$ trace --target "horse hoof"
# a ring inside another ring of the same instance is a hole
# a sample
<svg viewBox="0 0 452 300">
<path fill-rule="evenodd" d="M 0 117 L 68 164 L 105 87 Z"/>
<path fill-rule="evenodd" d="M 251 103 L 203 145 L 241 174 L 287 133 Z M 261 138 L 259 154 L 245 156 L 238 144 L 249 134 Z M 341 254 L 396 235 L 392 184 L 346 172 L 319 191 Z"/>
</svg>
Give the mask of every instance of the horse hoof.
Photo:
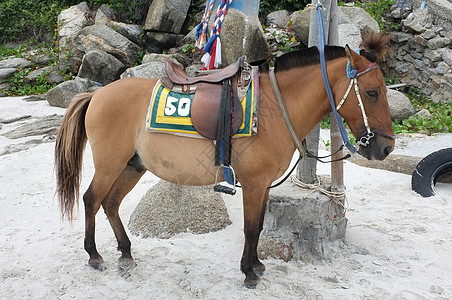
<svg viewBox="0 0 452 300">
<path fill-rule="evenodd" d="M 136 264 L 133 259 L 128 259 L 120 258 L 118 261 L 118 272 L 121 277 L 128 278 L 130 275 L 129 271 L 135 267 L 136 267 Z"/>
<path fill-rule="evenodd" d="M 104 263 L 103 260 L 92 260 L 90 259 L 88 263 L 91 267 L 99 271 L 103 271 L 107 269 L 107 268 Z"/>
<path fill-rule="evenodd" d="M 265 271 L 265 265 L 259 262 L 259 263 L 254 265 L 253 268 L 254 272 L 259 276 L 263 276 Z"/>
<path fill-rule="evenodd" d="M 261 280 L 258 276 L 253 276 L 253 278 L 252 279 L 246 278 L 244 282 L 245 287 L 249 289 L 255 289 L 257 285 Z"/>
</svg>

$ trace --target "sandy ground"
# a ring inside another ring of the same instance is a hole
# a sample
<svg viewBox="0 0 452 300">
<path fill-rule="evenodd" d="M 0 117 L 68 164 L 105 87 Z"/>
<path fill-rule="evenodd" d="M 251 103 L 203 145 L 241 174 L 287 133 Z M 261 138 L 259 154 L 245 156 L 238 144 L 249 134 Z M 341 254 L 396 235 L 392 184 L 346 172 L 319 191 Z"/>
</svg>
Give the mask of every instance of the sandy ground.
<svg viewBox="0 0 452 300">
<path fill-rule="evenodd" d="M 127 278 L 118 276 L 116 242 L 107 220 L 102 212 L 97 215 L 97 245 L 107 264 L 107 271 L 101 272 L 91 269 L 87 264 L 88 257 L 83 248 L 84 229 L 82 204 L 79 209 L 78 217 L 71 225 L 61 219 L 58 204 L 55 197 L 55 176 L 53 170 L 53 142 L 46 142 L 22 151 L 0 155 L 0 299 L 335 299 L 339 297 L 343 299 L 452 299 L 452 190 L 448 184 L 438 189 L 439 195 L 425 199 L 411 191 L 410 176 L 381 170 L 363 168 L 346 161 L 344 168 L 349 209 L 347 213 L 348 223 L 344 252 L 339 249 L 334 259 L 312 262 L 292 261 L 286 262 L 275 259 L 264 259 L 267 270 L 256 290 L 245 289 L 239 265 L 243 245 L 241 193 L 224 198 L 232 224 L 223 230 L 203 235 L 181 234 L 167 240 L 145 239 L 130 235 L 133 252 L 137 265 Z M 41 116 L 64 113 L 64 109 L 50 107 L 45 101 L 25 103 L 21 98 L 0 98 L 0 119 L 8 119 L 24 115 Z M 452 135 L 442 135 L 434 137 L 404 137 L 398 140 L 395 153 L 422 157 L 436 150 L 452 146 Z M 143 194 L 159 180 L 148 172 L 124 201 L 120 212 L 125 225 Z M 4 125 L 0 130 L 0 153 L 16 148 L 31 139 L 42 139 L 38 137 L 10 140 L 1 135 L 16 126 L 30 121 L 22 121 Z M 89 147 L 85 155 L 82 191 L 86 190 L 93 173 Z M 319 165 L 318 174 L 329 174 L 329 165 Z"/>
</svg>

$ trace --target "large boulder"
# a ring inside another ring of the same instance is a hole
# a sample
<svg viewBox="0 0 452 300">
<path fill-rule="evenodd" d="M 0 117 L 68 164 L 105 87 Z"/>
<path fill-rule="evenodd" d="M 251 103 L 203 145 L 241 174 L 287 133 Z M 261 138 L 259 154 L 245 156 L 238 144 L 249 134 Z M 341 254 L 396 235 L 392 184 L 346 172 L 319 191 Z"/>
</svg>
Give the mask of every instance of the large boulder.
<svg viewBox="0 0 452 300">
<path fill-rule="evenodd" d="M 93 81 L 86 79 L 77 77 L 75 80 L 66 81 L 62 83 L 47 92 L 46 99 L 51 106 L 66 108 L 68 107 L 73 97 L 80 93 L 87 92 L 91 92 L 101 88 L 101 85 Z"/>
<path fill-rule="evenodd" d="M 64 10 L 59 14 L 57 19 L 59 24 L 58 29 L 58 34 L 60 39 L 60 43 L 59 45 L 61 50 L 65 45 L 66 39 L 70 39 L 74 37 L 80 30 L 88 24 L 88 18 L 90 10 L 86 2 L 82 2 L 78 4 L 70 7 Z"/>
<path fill-rule="evenodd" d="M 220 230 L 231 224 L 228 213 L 221 194 L 214 192 L 212 186 L 184 186 L 162 181 L 160 181 L 147 192 L 140 201 L 132 214 L 131 214 L 128 226 L 132 234 L 146 238 L 150 237 L 163 238 L 169 238 L 179 233 L 186 232 L 201 234 Z"/>
<path fill-rule="evenodd" d="M 32 66 L 31 62 L 24 58 L 8 58 L 10 59 L 1 60 L 0 63 L 0 69 L 13 68 L 17 69 L 20 68 L 27 68 Z"/>
<path fill-rule="evenodd" d="M 289 16 L 288 12 L 285 10 L 280 10 L 272 12 L 266 16 L 266 19 L 267 25 L 271 25 L 271 24 L 275 25 L 280 28 L 285 28 L 288 26 Z"/>
<path fill-rule="evenodd" d="M 358 7 L 352 7 L 340 6 L 338 16 L 339 45 L 344 46 L 347 44 L 353 48 L 358 48 L 362 38 L 370 32 L 379 32 L 379 27 L 377 22 L 364 10 Z M 303 45 L 307 46 L 309 41 L 309 31 L 311 11 L 310 9 L 303 9 L 305 10 L 293 12 L 290 17 L 292 21 L 292 27 L 295 33 L 296 37 Z"/>
<path fill-rule="evenodd" d="M 86 78 L 100 83 L 105 85 L 119 79 L 120 75 L 126 68 L 124 64 L 112 55 L 102 51 L 98 50 L 90 50 L 85 54 L 83 58 L 81 67 L 79 71 L 78 76 L 82 78 Z"/>
<path fill-rule="evenodd" d="M 103 4 L 96 12 L 95 20 L 95 24 L 102 25 L 100 24 L 106 25 L 113 29 L 133 42 L 138 45 L 142 45 L 142 39 L 143 31 L 139 25 L 133 24 L 128 24 L 115 21 L 114 13 L 107 5 Z"/>
<path fill-rule="evenodd" d="M 363 9 L 359 7 L 340 6 L 339 9 L 340 15 L 338 23 L 341 24 L 347 24 L 345 23 L 353 24 L 357 28 L 358 28 L 362 37 L 365 37 L 368 33 L 373 32 L 379 32 L 379 25 L 372 16 Z"/>
<path fill-rule="evenodd" d="M 156 61 L 157 62 L 151 62 L 127 69 L 124 73 L 122 73 L 120 77 L 123 78 L 131 77 L 152 78 L 159 79 L 165 76 L 166 76 L 165 65 L 165 63 Z"/>
<path fill-rule="evenodd" d="M 236 61 L 241 56 L 246 55 L 248 63 L 249 62 L 266 60 L 269 54 L 268 45 L 261 25 L 257 17 L 248 17 L 238 10 L 230 8 L 225 17 L 221 29 L 220 36 L 222 47 L 222 63 L 224 66 L 229 65 Z"/>
<path fill-rule="evenodd" d="M 392 119 L 402 119 L 407 118 L 416 113 L 416 111 L 411 102 L 404 94 L 396 90 L 388 89 L 387 92 L 387 97 L 389 105 L 390 113 Z"/>
<path fill-rule="evenodd" d="M 303 9 L 305 10 L 297 11 L 291 14 L 290 18 L 292 21 L 292 29 L 294 30 L 297 40 L 301 42 L 304 46 L 308 46 L 309 38 L 309 34 L 310 18 L 311 10 L 309 9 Z"/>
<path fill-rule="evenodd" d="M 106 25 L 101 24 L 99 25 L 94 25 L 83 28 L 74 39 L 74 44 L 80 54 L 84 54 L 91 50 L 100 50 L 112 55 L 122 62 L 125 66 L 130 67 L 136 62 L 140 48 L 140 47 L 122 35 Z"/>
<path fill-rule="evenodd" d="M 18 71 L 16 68 L 0 68 L 0 81 L 3 80 L 7 79 L 12 76 L 12 75 Z"/>
<path fill-rule="evenodd" d="M 360 44 L 362 40 L 362 37 L 359 28 L 355 25 L 347 23 L 343 24 L 338 25 L 338 34 L 339 46 L 343 46 L 348 45 L 353 49 L 358 49 Z"/>
<path fill-rule="evenodd" d="M 77 68 L 74 69 L 73 66 L 77 66 L 81 61 L 81 57 L 68 55 L 73 47 L 72 43 L 74 38 L 82 28 L 86 26 L 89 22 L 88 18 L 90 10 L 86 2 L 82 2 L 78 4 L 70 7 L 59 14 L 57 19 L 58 23 L 58 33 L 60 54 L 59 55 L 59 60 L 60 70 L 66 71 L 67 65 L 69 65 L 70 71 L 73 72 L 77 70 Z"/>
<path fill-rule="evenodd" d="M 154 51 L 161 52 L 161 49 L 168 49 L 176 46 L 184 37 L 184 35 L 171 33 L 161 32 L 147 32 L 146 34 L 147 42 L 147 46 L 148 50 Z"/>
<path fill-rule="evenodd" d="M 148 31 L 152 31 L 165 32 L 179 34 L 181 30 L 183 24 L 187 16 L 188 9 L 191 1 L 187 0 L 153 0 L 149 8 L 145 24 L 144 29 Z"/>
</svg>

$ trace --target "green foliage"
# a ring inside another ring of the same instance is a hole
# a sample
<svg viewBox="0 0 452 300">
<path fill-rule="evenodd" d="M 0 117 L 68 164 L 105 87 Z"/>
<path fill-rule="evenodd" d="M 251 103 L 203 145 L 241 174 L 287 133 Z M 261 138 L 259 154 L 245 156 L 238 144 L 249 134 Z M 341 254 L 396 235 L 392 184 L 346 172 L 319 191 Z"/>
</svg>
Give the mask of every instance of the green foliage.
<svg viewBox="0 0 452 300">
<path fill-rule="evenodd" d="M 306 6 L 307 4 L 311 3 L 311 1 L 305 0 L 300 1 L 290 0 L 285 1 L 275 0 L 261 0 L 260 2 L 259 13 L 260 15 L 265 17 L 265 16 L 274 11 L 281 10 L 286 10 L 290 12 L 298 11 L 299 10 L 303 10 Z"/>
<path fill-rule="evenodd" d="M 61 9 L 61 8 L 56 1 L 48 0 L 42 0 L 38 1 L 32 0 L 2 0 L 0 3 L 0 43 L 10 41 L 27 39 L 29 37 L 33 37 L 39 40 L 43 39 L 45 34 L 51 32 L 56 20 L 57 15 Z"/>
<path fill-rule="evenodd" d="M 429 116 L 421 115 L 414 115 L 406 119 L 393 121 L 393 129 L 395 134 L 404 133 L 411 133 L 420 132 L 428 134 L 439 133 L 452 133 L 452 103 L 446 102 L 433 102 L 424 95 L 416 88 L 411 88 L 407 95 L 415 107 L 417 111 L 424 109 L 428 111 L 431 114 Z"/>
<path fill-rule="evenodd" d="M 45 35 L 51 33 L 56 25 L 58 14 L 64 9 L 81 2 L 80 0 L 0 0 L 0 43 L 25 40 L 31 37 L 41 40 L 45 39 Z M 144 22 L 149 6 L 152 0 L 90 0 L 86 2 L 91 6 L 98 6 L 105 4 L 117 12 L 117 16 L 120 21 L 141 24 Z"/>
<path fill-rule="evenodd" d="M 4 92 L 10 96 L 19 96 L 32 95 L 43 94 L 55 86 L 48 83 L 46 76 L 48 74 L 42 74 L 38 76 L 34 84 L 29 83 L 25 83 L 26 76 L 30 73 L 31 69 L 23 69 L 14 74 L 11 78 L 9 78 L 7 82 L 11 85 L 11 89 Z"/>
</svg>

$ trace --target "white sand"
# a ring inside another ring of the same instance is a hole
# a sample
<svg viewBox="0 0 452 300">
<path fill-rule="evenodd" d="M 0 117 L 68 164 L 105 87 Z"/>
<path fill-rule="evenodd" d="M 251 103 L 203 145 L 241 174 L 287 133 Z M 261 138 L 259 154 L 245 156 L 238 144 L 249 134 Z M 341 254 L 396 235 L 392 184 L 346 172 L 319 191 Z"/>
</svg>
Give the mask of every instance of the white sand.
<svg viewBox="0 0 452 300">
<path fill-rule="evenodd" d="M 425 199 L 411 191 L 410 176 L 391 172 L 360 167 L 349 162 L 345 163 L 345 181 L 349 205 L 346 243 L 357 251 L 345 250 L 332 260 L 311 263 L 270 259 L 264 260 L 267 270 L 256 290 L 245 289 L 239 263 L 243 247 L 241 194 L 224 197 L 232 223 L 224 230 L 203 235 L 181 234 L 167 240 L 145 239 L 129 235 L 137 265 L 126 279 L 118 275 L 116 242 L 105 215 L 99 212 L 97 220 L 97 245 L 106 262 L 108 270 L 101 272 L 91 269 L 87 264 L 88 256 L 83 249 L 84 228 L 83 221 L 83 205 L 80 205 L 79 216 L 71 225 L 61 219 L 58 203 L 54 197 L 55 179 L 53 168 L 53 141 L 26 150 L 0 156 L 0 299 L 274 299 L 410 299 L 452 299 L 452 191 L 448 184 L 440 190 L 440 195 Z M 0 120 L 28 114 L 38 116 L 64 113 L 64 109 L 50 107 L 46 102 L 25 103 L 19 98 L 0 98 Z M 451 134 L 434 138 L 402 139 L 395 153 L 412 155 L 421 157 L 441 148 L 452 147 Z M 158 179 L 148 172 L 125 199 L 121 209 L 122 220 L 126 225 L 130 215 L 143 195 Z M 85 155 L 82 192 L 86 190 L 93 172 L 89 148 Z M 40 137 L 12 141 L 0 135 L 0 153 L 12 145 Z M 0 128 L 1 134 L 24 122 L 17 122 Z M 318 165 L 320 175 L 329 173 L 329 165 Z"/>
</svg>

